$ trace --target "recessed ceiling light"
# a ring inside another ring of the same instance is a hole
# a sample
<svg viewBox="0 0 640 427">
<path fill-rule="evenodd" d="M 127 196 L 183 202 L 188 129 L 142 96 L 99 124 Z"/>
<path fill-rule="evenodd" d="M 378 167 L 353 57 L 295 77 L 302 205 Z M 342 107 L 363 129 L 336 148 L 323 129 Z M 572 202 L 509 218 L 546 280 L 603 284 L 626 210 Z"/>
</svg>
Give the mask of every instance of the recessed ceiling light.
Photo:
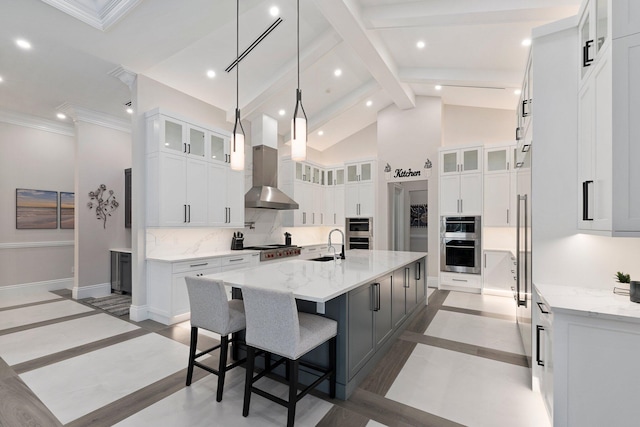
<svg viewBox="0 0 640 427">
<path fill-rule="evenodd" d="M 516 89 L 515 91 L 514 89 L 514 93 L 515 95 L 519 95 L 521 94 L 521 90 L 520 89 Z"/>
<path fill-rule="evenodd" d="M 317 134 L 320 136 L 323 136 L 324 135 L 324 131 L 320 130 L 320 132 L 319 130 Z"/>
<path fill-rule="evenodd" d="M 369 99 L 366 103 L 366 106 L 369 107 L 372 105 L 372 101 L 370 100 Z"/>
<path fill-rule="evenodd" d="M 285 115 L 286 111 L 284 109 L 280 109 L 278 112 L 279 115 L 281 116 Z"/>
<path fill-rule="evenodd" d="M 426 46 L 426 43 L 423 41 L 421 40 L 416 43 L 417 48 L 422 49 Z"/>
<path fill-rule="evenodd" d="M 522 40 L 521 45 L 524 46 L 530 46 L 532 42 L 531 39 L 527 38 L 527 39 Z"/>
<path fill-rule="evenodd" d="M 208 70 L 206 73 L 207 77 L 212 79 L 213 78 L 217 75 L 216 74 L 214 70 Z"/>
<path fill-rule="evenodd" d="M 278 16 L 279 14 L 279 8 L 276 6 L 272 6 L 269 11 L 270 15 L 274 17 Z"/>
<path fill-rule="evenodd" d="M 338 77 L 342 75 L 342 71 L 341 69 L 337 69 L 334 71 L 334 75 L 337 77 Z"/>
<path fill-rule="evenodd" d="M 133 114 L 133 109 L 131 107 L 127 107 L 129 108 L 126 108 L 126 112 L 129 114 Z"/>
<path fill-rule="evenodd" d="M 28 50 L 32 48 L 31 44 L 27 41 L 23 39 L 17 39 L 16 42 L 17 46 L 23 49 Z"/>
<path fill-rule="evenodd" d="M 443 88 L 442 87 L 441 85 L 435 85 L 435 90 L 439 91 Z"/>
<path fill-rule="evenodd" d="M 57 118 L 61 120 L 62 120 L 66 119 L 67 116 L 65 114 L 61 113 L 57 113 Z"/>
</svg>

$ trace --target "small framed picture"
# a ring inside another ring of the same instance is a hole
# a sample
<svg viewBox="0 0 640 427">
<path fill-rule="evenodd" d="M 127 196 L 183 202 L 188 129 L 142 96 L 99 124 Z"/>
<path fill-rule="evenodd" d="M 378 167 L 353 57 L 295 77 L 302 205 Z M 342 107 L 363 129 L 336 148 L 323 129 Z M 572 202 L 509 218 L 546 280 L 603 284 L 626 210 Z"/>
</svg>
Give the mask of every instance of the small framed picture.
<svg viewBox="0 0 640 427">
<path fill-rule="evenodd" d="M 16 229 L 58 229 L 58 191 L 53 191 L 22 189 L 16 189 Z"/>
<path fill-rule="evenodd" d="M 71 192 L 60 192 L 60 229 L 74 229 L 74 218 L 75 214 L 74 209 L 75 193 Z"/>
</svg>

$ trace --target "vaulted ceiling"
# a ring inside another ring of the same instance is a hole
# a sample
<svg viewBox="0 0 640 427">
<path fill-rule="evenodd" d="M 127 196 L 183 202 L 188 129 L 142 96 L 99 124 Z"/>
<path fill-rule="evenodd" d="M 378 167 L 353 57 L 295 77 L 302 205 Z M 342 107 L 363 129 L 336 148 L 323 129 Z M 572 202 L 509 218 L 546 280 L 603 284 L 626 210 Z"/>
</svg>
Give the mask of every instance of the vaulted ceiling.
<svg viewBox="0 0 640 427">
<path fill-rule="evenodd" d="M 376 121 L 377 111 L 393 103 L 404 110 L 413 106 L 416 95 L 440 96 L 445 104 L 514 109 L 518 99 L 513 91 L 520 86 L 529 49 L 521 45 L 534 27 L 576 14 L 581 0 L 300 0 L 300 81 L 304 104 L 309 120 L 309 145 L 322 150 Z M 227 111 L 231 123 L 236 102 L 236 73 L 224 71 L 236 58 L 236 1 L 226 0 L 3 0 L 0 26 L 0 109 L 53 119 L 59 106 L 68 103 L 126 119 L 124 104 L 130 100 L 129 88 L 112 75 L 118 67 L 142 74 Z M 244 119 L 250 120 L 264 113 L 279 120 L 279 133 L 287 139 L 297 83 L 296 0 L 240 0 L 239 35 L 240 53 L 279 17 L 283 21 L 241 61 L 239 71 L 239 104 Z M 16 39 L 27 39 L 33 47 L 25 51 L 16 46 Z M 213 78 L 206 76 L 209 70 L 216 72 Z"/>
</svg>

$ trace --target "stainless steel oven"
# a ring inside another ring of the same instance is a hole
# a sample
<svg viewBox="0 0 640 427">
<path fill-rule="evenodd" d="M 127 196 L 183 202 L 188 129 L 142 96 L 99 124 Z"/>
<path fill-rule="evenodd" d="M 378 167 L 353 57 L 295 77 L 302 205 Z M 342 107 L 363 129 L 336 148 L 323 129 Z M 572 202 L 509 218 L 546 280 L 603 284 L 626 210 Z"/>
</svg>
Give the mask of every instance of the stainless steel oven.
<svg viewBox="0 0 640 427">
<path fill-rule="evenodd" d="M 373 227 L 371 218 L 346 218 L 346 249 L 372 249 L 373 245 Z"/>
<path fill-rule="evenodd" d="M 441 256 L 440 263 L 441 271 L 474 274 L 481 274 L 481 216 L 446 216 L 441 218 L 441 245 L 440 250 Z"/>
</svg>

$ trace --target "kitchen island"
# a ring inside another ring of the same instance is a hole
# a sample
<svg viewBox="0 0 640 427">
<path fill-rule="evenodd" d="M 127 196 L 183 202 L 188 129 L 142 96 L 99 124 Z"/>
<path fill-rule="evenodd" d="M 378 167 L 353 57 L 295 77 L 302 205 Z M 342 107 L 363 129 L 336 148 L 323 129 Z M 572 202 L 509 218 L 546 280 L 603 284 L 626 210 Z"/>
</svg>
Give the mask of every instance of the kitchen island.
<svg viewBox="0 0 640 427">
<path fill-rule="evenodd" d="M 291 260 L 274 263 L 263 263 L 254 267 L 236 271 L 208 275 L 204 277 L 222 280 L 228 285 L 241 290 L 244 285 L 292 291 L 296 299 L 300 310 L 319 313 L 338 322 L 337 357 L 337 398 L 347 399 L 385 353 L 412 318 L 426 302 L 426 253 L 366 250 L 347 251 L 345 260 L 321 262 L 310 260 Z M 304 359 L 322 365 L 328 365 L 326 344 L 305 355 Z M 312 382 L 313 376 L 301 373 L 300 382 Z"/>
</svg>

